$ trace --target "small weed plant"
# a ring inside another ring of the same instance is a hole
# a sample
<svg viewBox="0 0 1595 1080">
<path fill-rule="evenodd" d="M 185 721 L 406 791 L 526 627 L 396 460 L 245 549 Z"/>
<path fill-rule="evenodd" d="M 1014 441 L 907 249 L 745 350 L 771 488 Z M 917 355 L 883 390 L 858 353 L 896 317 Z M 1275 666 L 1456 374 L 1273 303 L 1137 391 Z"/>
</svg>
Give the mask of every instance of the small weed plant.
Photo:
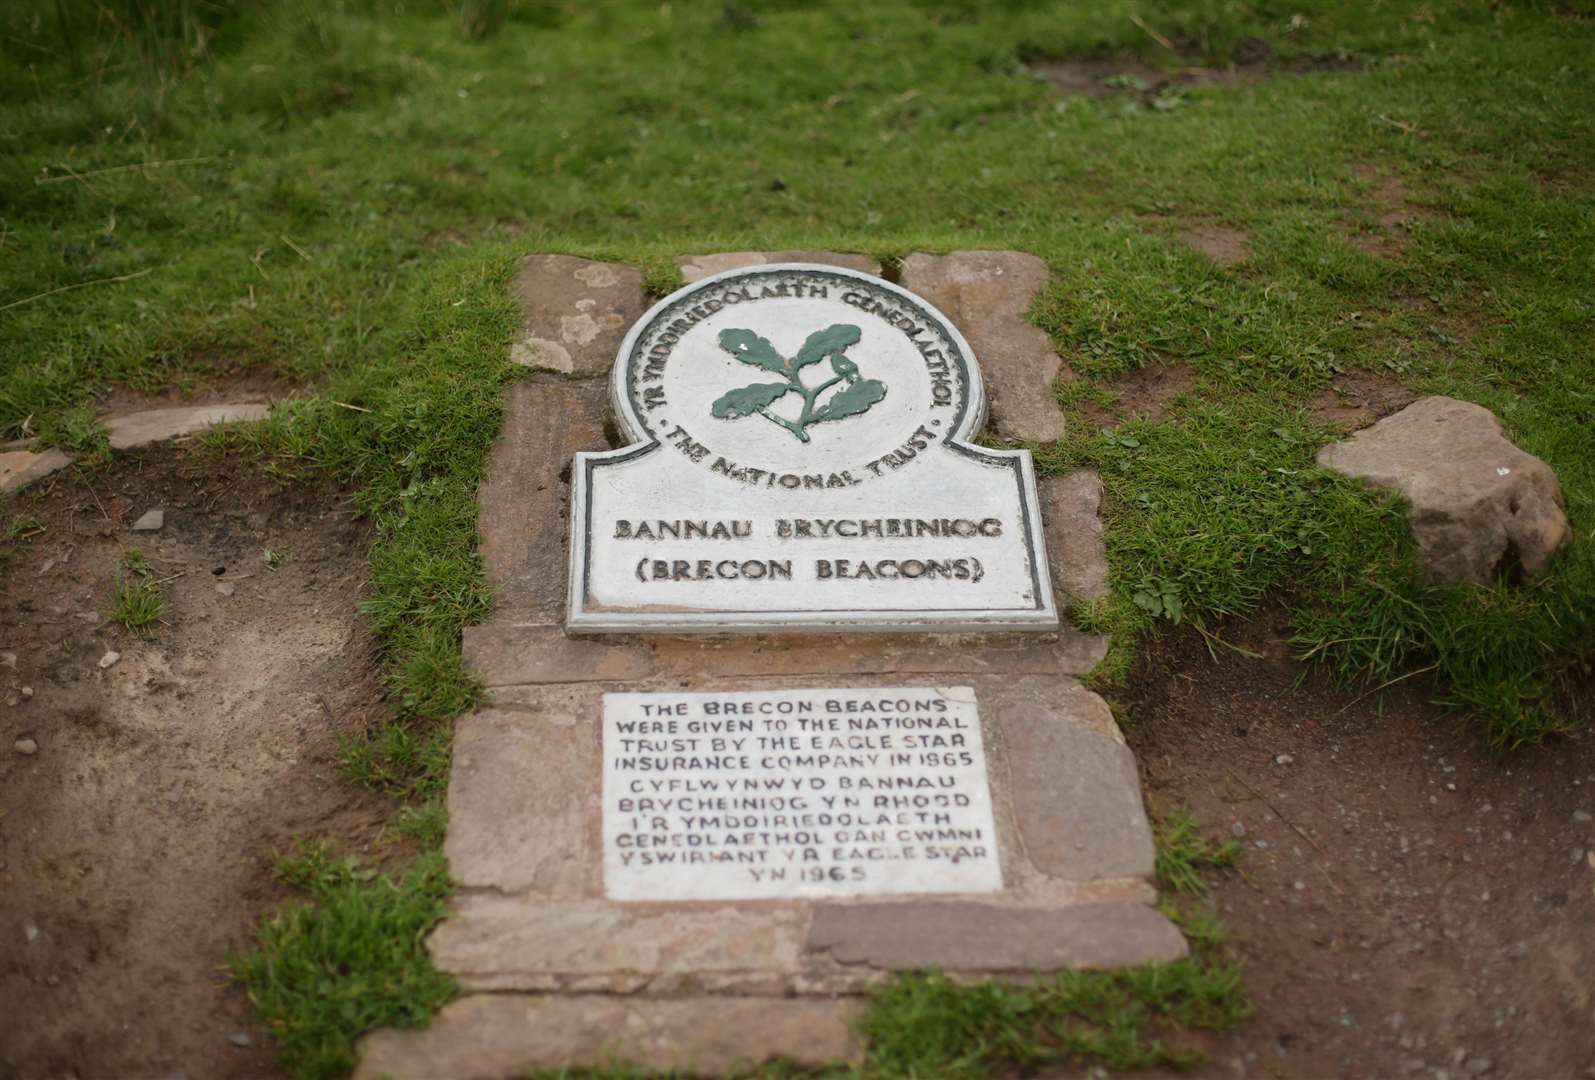
<svg viewBox="0 0 1595 1080">
<path fill-rule="evenodd" d="M 123 558 L 108 608 L 103 613 L 107 619 L 120 624 L 128 630 L 143 633 L 159 621 L 164 611 L 164 600 L 152 567 L 137 550 L 129 550 Z"/>
<path fill-rule="evenodd" d="M 1183 810 L 1171 814 L 1159 822 L 1155 831 L 1156 849 L 1155 874 L 1160 885 L 1181 895 L 1205 894 L 1207 886 L 1202 872 L 1233 867 L 1239 855 L 1239 844 L 1232 840 L 1217 845 L 1205 837 L 1189 811 Z"/>
</svg>

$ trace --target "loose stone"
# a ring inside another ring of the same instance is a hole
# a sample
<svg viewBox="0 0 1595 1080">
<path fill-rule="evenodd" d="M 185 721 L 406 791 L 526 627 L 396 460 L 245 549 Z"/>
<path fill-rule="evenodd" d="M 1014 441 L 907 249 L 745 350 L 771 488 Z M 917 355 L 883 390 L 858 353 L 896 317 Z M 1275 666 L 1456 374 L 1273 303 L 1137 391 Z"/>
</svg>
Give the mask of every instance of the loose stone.
<svg viewBox="0 0 1595 1080">
<path fill-rule="evenodd" d="M 120 653 L 113 650 L 105 653 L 98 662 L 99 669 L 108 669 L 119 661 L 121 657 Z"/>
<path fill-rule="evenodd" d="M 29 737 L 20 737 L 14 741 L 14 748 L 17 753 L 26 756 L 30 756 L 36 753 L 38 749 L 38 745 L 36 741 Z"/>
<path fill-rule="evenodd" d="M 142 515 L 132 526 L 133 531 L 158 531 L 164 526 L 164 509 L 151 509 Z"/>
</svg>

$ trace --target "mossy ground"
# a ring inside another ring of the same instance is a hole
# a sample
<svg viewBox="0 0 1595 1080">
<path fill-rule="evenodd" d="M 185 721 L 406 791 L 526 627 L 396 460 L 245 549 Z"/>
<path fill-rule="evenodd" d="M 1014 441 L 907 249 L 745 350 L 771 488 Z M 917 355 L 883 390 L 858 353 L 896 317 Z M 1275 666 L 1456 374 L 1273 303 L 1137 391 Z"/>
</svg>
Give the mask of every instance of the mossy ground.
<svg viewBox="0 0 1595 1080">
<path fill-rule="evenodd" d="M 1137 635 L 1250 610 L 1270 593 L 1292 605 L 1301 651 L 1370 687 L 1418 670 L 1503 750 L 1562 729 L 1561 683 L 1595 633 L 1595 76 L 1595 13 L 1583 4 L 1088 3 L 658 4 L 269 2 L 119 7 L 23 0 L 0 15 L 0 432 L 90 450 L 102 439 L 87 405 L 113 385 L 160 391 L 209 375 L 265 370 L 307 387 L 304 399 L 244 438 L 277 470 L 332 469 L 356 479 L 376 530 L 370 615 L 383 636 L 398 727 L 350 750 L 351 770 L 412 797 L 414 830 L 436 838 L 450 720 L 474 700 L 459 659 L 458 632 L 490 602 L 474 555 L 475 487 L 494 431 L 514 316 L 504 286 L 518 255 L 541 250 L 636 262 L 668 289 L 676 253 L 825 246 L 893 260 L 915 250 L 1017 247 L 1047 259 L 1054 279 L 1032 312 L 1080 380 L 1059 387 L 1073 423 L 1062 444 L 1034 448 L 1043 470 L 1093 465 L 1104 475 L 1113 595 L 1077 618 L 1118 641 L 1101 679 L 1123 678 Z M 1417 579 L 1400 508 L 1313 468 L 1314 450 L 1336 434 L 1310 407 L 1324 390 L 1366 372 L 1484 403 L 1560 474 L 1577 539 L 1534 584 L 1438 589 Z M 1165 70 L 1267 54 L 1278 76 L 1251 84 L 1065 99 L 1026 65 L 1031 58 L 1130 58 Z M 1166 360 L 1188 364 L 1194 380 L 1161 417 L 1103 425 L 1131 371 Z M 1246 237 L 1246 260 L 1220 266 L 1179 239 L 1195 226 L 1222 226 Z"/>
</svg>

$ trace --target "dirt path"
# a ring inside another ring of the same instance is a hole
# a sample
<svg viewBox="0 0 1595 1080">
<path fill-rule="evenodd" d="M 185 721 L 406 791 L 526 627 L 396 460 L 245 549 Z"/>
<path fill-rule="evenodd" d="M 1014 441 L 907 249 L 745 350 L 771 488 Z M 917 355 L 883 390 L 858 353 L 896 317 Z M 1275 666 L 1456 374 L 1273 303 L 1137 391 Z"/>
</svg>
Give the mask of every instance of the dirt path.
<svg viewBox="0 0 1595 1080">
<path fill-rule="evenodd" d="M 371 840 L 390 809 L 337 775 L 338 740 L 378 708 L 371 641 L 358 613 L 369 536 L 336 489 L 270 481 L 254 466 L 195 451 L 163 450 L 124 460 L 89 480 L 69 471 L 25 494 L 13 507 L 45 526 L 0 571 L 0 1011 L 0 1074 L 17 1079 L 276 1076 L 269 1040 L 223 969 L 229 952 L 248 943 L 251 923 L 283 897 L 270 875 L 270 855 L 300 835 L 333 835 L 356 847 Z M 101 618 L 127 550 L 138 549 L 159 577 L 166 610 L 152 633 L 141 637 Z M 156 532 L 133 532 L 132 523 L 151 508 L 165 509 L 165 525 Z M 17 750 L 19 738 L 37 745 L 30 755 Z"/>
<path fill-rule="evenodd" d="M 1234 940 L 1257 1015 L 1237 1036 L 1213 1042 L 1202 1077 L 1493 1077 L 1532 1080 L 1595 1077 L 1595 740 L 1589 729 L 1538 751 L 1495 760 L 1455 716 L 1427 703 L 1435 691 L 1415 680 L 1364 701 L 1311 680 L 1296 686 L 1302 668 L 1289 658 L 1285 618 L 1273 612 L 1249 624 L 1224 629 L 1224 638 L 1264 656 L 1254 661 L 1220 646 L 1216 660 L 1194 632 L 1147 646 L 1121 704 L 1129 707 L 1128 737 L 1138 755 L 1149 802 L 1158 813 L 1187 804 L 1213 835 L 1242 842 L 1240 869 L 1212 897 Z M 1595 708 L 1589 681 L 1583 702 Z"/>
</svg>

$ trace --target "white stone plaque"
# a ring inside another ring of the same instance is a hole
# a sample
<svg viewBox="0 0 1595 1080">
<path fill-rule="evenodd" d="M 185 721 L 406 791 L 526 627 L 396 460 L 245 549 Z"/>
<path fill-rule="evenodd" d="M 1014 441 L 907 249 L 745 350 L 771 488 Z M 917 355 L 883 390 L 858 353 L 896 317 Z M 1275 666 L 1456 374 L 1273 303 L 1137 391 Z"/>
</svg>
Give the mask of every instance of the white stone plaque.
<svg viewBox="0 0 1595 1080">
<path fill-rule="evenodd" d="M 1050 628 L 1057 626 L 1029 452 L 979 449 L 970 442 L 983 423 L 984 397 L 976 359 L 956 329 L 926 302 L 882 279 L 834 267 L 787 264 L 737 269 L 696 282 L 661 301 L 631 331 L 622 346 L 611 381 L 615 410 L 630 447 L 610 452 L 578 454 L 574 466 L 569 626 L 588 631 L 855 630 Z"/>
<path fill-rule="evenodd" d="M 968 686 L 677 693 L 613 693 L 604 695 L 603 768 L 604 883 L 607 897 L 625 901 L 764 899 L 924 893 L 981 893 L 1001 890 L 1002 879 L 975 693 Z"/>
</svg>

